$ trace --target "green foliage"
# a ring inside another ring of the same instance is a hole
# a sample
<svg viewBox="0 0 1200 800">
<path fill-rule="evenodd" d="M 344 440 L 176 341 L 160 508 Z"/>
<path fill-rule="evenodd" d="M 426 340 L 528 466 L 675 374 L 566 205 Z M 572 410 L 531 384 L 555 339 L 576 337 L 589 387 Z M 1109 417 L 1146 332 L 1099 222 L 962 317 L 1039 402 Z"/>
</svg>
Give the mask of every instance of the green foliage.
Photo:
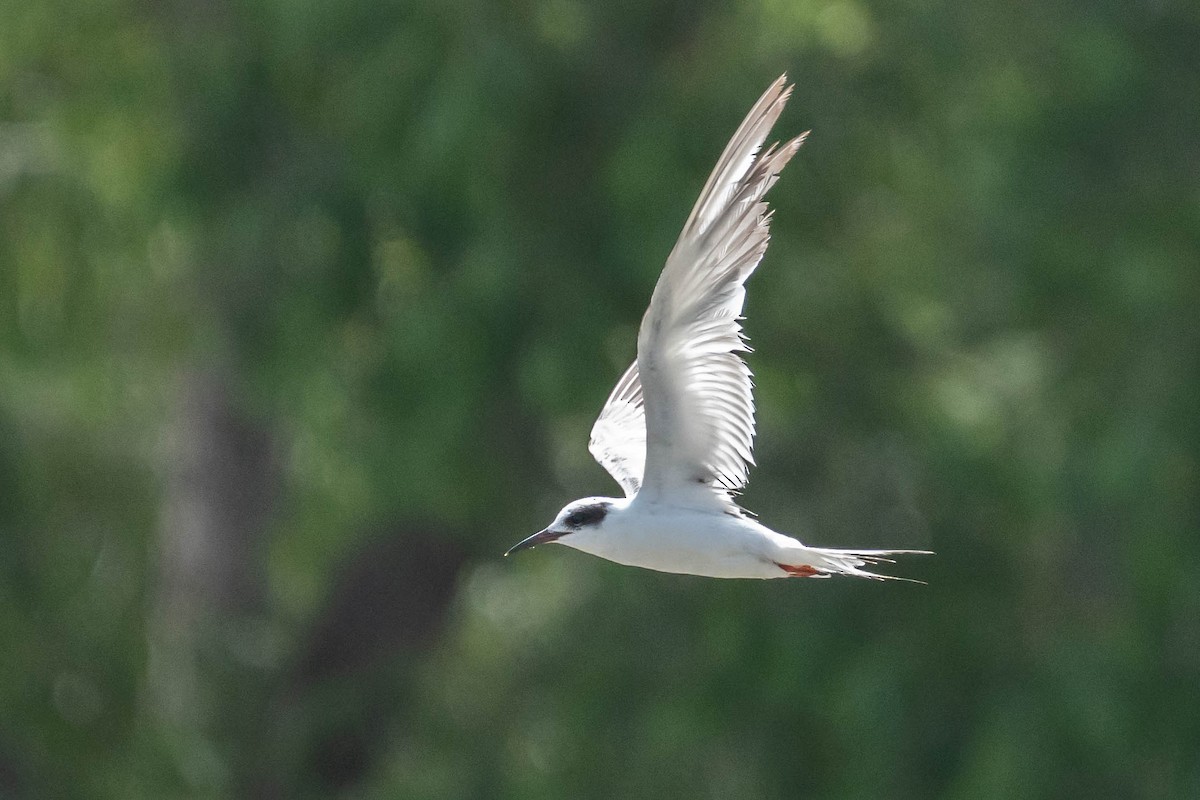
<svg viewBox="0 0 1200 800">
<path fill-rule="evenodd" d="M 38 2 L 0 6 L 0 533 L 7 545 L 0 561 L 0 797 L 112 797 L 1180 797 L 1200 797 L 1200 592 L 1200 422 L 1200 191 L 1200 15 L 1193 4 L 798 2 L 338 2 Z M 554 548 L 500 562 L 498 555 L 574 496 L 615 491 L 584 449 L 591 419 L 634 352 L 636 324 L 679 227 L 723 144 L 758 93 L 785 68 L 798 85 L 776 135 L 814 132 L 775 190 L 774 243 L 748 294 L 762 438 L 747 504 L 772 526 L 825 546 L 931 547 L 937 558 L 903 565 L 929 587 L 836 582 L 723 583 L 638 572 Z M 195 376 L 225 387 L 232 439 L 262 431 L 270 504 L 242 567 L 257 590 L 246 604 L 181 611 L 169 599 L 173 511 Z M 382 636 L 371 594 L 339 605 L 347 563 L 414 526 L 435 532 L 402 583 L 420 588 L 446 552 L 446 609 L 425 633 L 391 639 L 341 671 L 305 670 L 305 657 L 352 614 Z"/>
</svg>

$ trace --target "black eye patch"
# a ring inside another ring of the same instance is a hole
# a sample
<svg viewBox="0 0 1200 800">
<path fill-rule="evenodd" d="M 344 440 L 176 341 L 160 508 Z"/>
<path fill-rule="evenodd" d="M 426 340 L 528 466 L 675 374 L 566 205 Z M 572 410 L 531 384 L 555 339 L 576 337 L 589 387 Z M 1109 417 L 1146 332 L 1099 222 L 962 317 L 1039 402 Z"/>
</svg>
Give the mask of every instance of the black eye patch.
<svg viewBox="0 0 1200 800">
<path fill-rule="evenodd" d="M 597 524 L 605 518 L 608 508 L 608 504 L 595 504 L 578 509 L 574 511 L 566 518 L 565 523 L 569 526 L 576 528 Z"/>
</svg>

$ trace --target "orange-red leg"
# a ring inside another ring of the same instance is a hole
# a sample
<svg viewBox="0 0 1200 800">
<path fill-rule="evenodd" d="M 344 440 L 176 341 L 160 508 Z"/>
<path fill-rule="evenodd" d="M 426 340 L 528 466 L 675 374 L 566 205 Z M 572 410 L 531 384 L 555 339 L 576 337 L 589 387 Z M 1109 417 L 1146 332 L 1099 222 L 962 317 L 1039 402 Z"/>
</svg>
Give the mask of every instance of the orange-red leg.
<svg viewBox="0 0 1200 800">
<path fill-rule="evenodd" d="M 809 565 L 791 565 L 774 562 L 792 577 L 813 577 L 822 574 L 816 569 Z"/>
</svg>

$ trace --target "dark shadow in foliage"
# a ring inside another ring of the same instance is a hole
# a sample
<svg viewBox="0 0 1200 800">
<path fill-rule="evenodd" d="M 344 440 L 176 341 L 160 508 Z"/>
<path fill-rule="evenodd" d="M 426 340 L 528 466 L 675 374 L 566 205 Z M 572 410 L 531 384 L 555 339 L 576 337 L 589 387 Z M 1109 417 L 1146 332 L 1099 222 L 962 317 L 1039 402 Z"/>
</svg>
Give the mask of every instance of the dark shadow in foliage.
<svg viewBox="0 0 1200 800">
<path fill-rule="evenodd" d="M 390 738 L 401 729 L 409 699 L 410 669 L 438 639 L 467 553 L 456 543 L 462 538 L 433 525 L 397 524 L 381 535 L 369 539 L 340 569 L 328 600 L 297 651 L 294 669 L 282 686 L 275 712 L 276 740 L 281 746 L 274 779 L 253 793 L 261 798 L 294 796 L 300 787 L 314 787 L 323 792 L 346 789 L 370 773 Z"/>
</svg>

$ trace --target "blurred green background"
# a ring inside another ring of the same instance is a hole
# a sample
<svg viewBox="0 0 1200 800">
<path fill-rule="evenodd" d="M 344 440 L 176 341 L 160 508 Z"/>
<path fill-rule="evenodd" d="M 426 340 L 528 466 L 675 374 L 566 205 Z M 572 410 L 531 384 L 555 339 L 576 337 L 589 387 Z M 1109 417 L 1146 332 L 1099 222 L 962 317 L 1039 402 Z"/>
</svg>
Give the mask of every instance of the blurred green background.
<svg viewBox="0 0 1200 800">
<path fill-rule="evenodd" d="M 0 798 L 1197 798 L 1200 791 L 1200 7 L 1193 2 L 814 0 L 583 2 L 579 0 L 247 0 L 1 0 L 0 40 Z M 939 555 L 896 566 L 929 586 L 851 581 L 720 582 L 625 569 L 560 547 L 499 558 L 573 497 L 619 492 L 585 451 L 590 422 L 634 352 L 636 327 L 665 256 L 720 149 L 757 96 L 785 69 L 798 85 L 774 137 L 814 132 L 772 193 L 775 241 L 748 293 L 760 414 L 759 464 L 743 502 L 769 525 L 821 546 L 930 547 Z"/>
</svg>

